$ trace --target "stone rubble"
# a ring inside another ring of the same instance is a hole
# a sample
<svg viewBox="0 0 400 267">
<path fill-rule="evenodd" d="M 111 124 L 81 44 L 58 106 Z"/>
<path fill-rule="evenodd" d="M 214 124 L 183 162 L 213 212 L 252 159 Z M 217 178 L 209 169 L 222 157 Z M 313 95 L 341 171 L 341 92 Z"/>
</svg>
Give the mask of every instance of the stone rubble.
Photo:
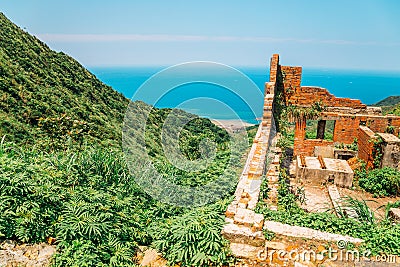
<svg viewBox="0 0 400 267">
<path fill-rule="evenodd" d="M 28 244 L 18 245 L 12 241 L 6 240 L 1 244 L 0 249 L 0 267 L 12 267 L 16 266 L 33 267 L 43 267 L 50 266 L 51 260 L 56 251 L 55 247 L 44 243 L 38 244 Z"/>
</svg>

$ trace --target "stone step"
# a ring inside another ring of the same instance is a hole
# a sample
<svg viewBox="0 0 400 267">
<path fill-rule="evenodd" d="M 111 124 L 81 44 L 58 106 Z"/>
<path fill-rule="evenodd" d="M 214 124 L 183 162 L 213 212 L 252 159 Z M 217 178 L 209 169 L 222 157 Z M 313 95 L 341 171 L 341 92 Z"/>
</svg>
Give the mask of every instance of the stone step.
<svg viewBox="0 0 400 267">
<path fill-rule="evenodd" d="M 236 213 L 234 217 L 234 223 L 236 224 L 243 225 L 249 227 L 251 227 L 254 222 L 255 211 L 241 208 L 237 208 L 236 211 Z"/>
<path fill-rule="evenodd" d="M 222 235 L 232 243 L 236 243 L 245 244 L 252 246 L 263 246 L 265 242 L 265 238 L 263 233 L 262 231 L 258 231 L 254 232 L 248 227 L 231 223 L 225 225 L 222 231 Z"/>
<path fill-rule="evenodd" d="M 264 247 L 262 246 L 254 246 L 246 244 L 238 243 L 231 243 L 230 246 L 230 248 L 232 252 L 235 257 L 251 259 L 257 259 L 260 252 L 261 251 L 263 251 Z"/>
<path fill-rule="evenodd" d="M 303 238 L 307 239 L 324 241 L 333 242 L 344 241 L 352 243 L 359 244 L 364 242 L 364 240 L 357 238 L 324 232 L 304 227 L 297 226 L 293 226 L 277 222 L 271 221 L 264 221 L 264 229 L 266 229 L 280 235 L 292 237 Z"/>
</svg>

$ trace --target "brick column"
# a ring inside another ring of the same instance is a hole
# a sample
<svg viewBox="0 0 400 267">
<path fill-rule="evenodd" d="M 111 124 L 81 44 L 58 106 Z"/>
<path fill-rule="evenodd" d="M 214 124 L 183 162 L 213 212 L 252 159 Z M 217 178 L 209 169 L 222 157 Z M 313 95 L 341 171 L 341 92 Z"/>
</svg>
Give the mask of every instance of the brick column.
<svg viewBox="0 0 400 267">
<path fill-rule="evenodd" d="M 297 119 L 295 128 L 294 145 L 294 155 L 299 155 L 303 153 L 304 143 L 306 136 L 306 120 L 304 119 L 302 120 L 298 120 Z"/>
</svg>

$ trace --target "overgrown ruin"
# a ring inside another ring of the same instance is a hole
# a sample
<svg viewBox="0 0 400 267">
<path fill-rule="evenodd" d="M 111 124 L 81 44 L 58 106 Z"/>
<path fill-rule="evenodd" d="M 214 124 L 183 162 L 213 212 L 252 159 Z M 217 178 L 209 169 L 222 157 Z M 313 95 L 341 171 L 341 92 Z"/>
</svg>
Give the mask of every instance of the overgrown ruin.
<svg viewBox="0 0 400 267">
<path fill-rule="evenodd" d="M 270 81 L 265 84 L 264 111 L 260 125 L 237 188 L 234 200 L 226 211 L 227 224 L 223 230 L 223 235 L 231 241 L 231 248 L 236 256 L 246 258 L 256 258 L 256 254 L 261 247 L 274 248 L 283 246 L 266 240 L 262 233 L 262 229 L 290 238 L 295 237 L 325 241 L 340 240 L 349 240 L 349 242 L 364 242 L 347 236 L 327 234 L 306 228 L 302 229 L 269 221 L 264 221 L 263 215 L 254 212 L 260 193 L 260 189 L 263 179 L 267 179 L 269 188 L 268 199 L 259 200 L 266 202 L 271 210 L 277 210 L 278 180 L 281 166 L 282 151 L 274 146 L 279 138 L 279 106 L 291 106 L 297 109 L 303 109 L 312 110 L 315 105 L 321 106 L 321 110 L 316 117 L 317 121 L 316 139 L 306 138 L 306 126 L 309 119 L 307 115 L 298 114 L 293 116 L 294 130 L 293 167 L 292 176 L 303 185 L 308 184 L 315 187 L 312 197 L 320 197 L 325 194 L 325 198 L 336 212 L 341 209 L 340 204 L 340 193 L 337 187 L 344 188 L 352 188 L 354 173 L 347 160 L 357 158 L 365 162 L 368 169 L 387 167 L 400 169 L 400 117 L 392 115 L 383 115 L 381 108 L 369 107 L 358 100 L 336 97 L 323 87 L 301 86 L 302 67 L 282 66 L 279 62 L 279 54 L 274 54 L 271 59 L 270 66 Z M 333 126 L 333 133 L 332 140 L 326 140 L 325 135 L 328 120 Z M 353 210 L 343 210 L 352 216 L 356 217 Z M 353 145 L 358 147 L 354 150 L 347 148 Z M 278 118 L 275 127 L 274 118 Z M 278 133 L 275 137 L 276 129 Z"/>
<path fill-rule="evenodd" d="M 369 107 L 360 101 L 347 98 L 338 98 L 331 94 L 327 89 L 319 87 L 301 86 L 302 67 L 282 66 L 279 63 L 279 55 L 275 54 L 271 59 L 270 74 L 270 81 L 266 86 L 268 92 L 275 85 L 277 91 L 282 94 L 285 105 L 293 105 L 299 107 L 309 107 L 318 102 L 326 108 L 321 112 L 318 124 L 317 139 L 306 139 L 306 126 L 307 120 L 304 118 L 299 118 L 295 121 L 296 125 L 295 129 L 294 156 L 301 155 L 310 156 L 314 155 L 315 149 L 317 147 L 329 146 L 333 147 L 335 143 L 352 144 L 356 138 L 359 149 L 358 157 L 366 162 L 368 167 L 373 167 L 373 142 L 370 140 L 378 137 L 374 133 L 386 133 L 385 136 L 392 143 L 397 143 L 400 130 L 400 117 L 392 115 L 383 116 L 381 108 L 373 107 Z M 333 141 L 324 140 L 326 121 L 334 121 Z M 381 167 L 388 165 L 393 166 L 394 162 L 383 161 Z"/>
</svg>

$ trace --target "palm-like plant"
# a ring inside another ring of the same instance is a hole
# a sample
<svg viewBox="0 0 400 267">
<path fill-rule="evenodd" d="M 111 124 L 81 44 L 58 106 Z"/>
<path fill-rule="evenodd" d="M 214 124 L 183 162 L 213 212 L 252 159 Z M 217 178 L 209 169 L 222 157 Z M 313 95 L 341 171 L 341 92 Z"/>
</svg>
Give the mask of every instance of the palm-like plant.
<svg viewBox="0 0 400 267">
<path fill-rule="evenodd" d="M 169 262 L 175 264 L 179 263 L 183 266 L 220 266 L 228 261 L 228 243 L 220 234 L 224 221 L 222 217 L 216 211 L 209 208 L 201 208 L 188 212 L 181 216 L 178 216 L 170 220 L 166 220 L 163 224 L 155 225 L 153 229 L 153 233 L 155 240 L 153 244 L 156 248 L 162 252 Z"/>
</svg>

